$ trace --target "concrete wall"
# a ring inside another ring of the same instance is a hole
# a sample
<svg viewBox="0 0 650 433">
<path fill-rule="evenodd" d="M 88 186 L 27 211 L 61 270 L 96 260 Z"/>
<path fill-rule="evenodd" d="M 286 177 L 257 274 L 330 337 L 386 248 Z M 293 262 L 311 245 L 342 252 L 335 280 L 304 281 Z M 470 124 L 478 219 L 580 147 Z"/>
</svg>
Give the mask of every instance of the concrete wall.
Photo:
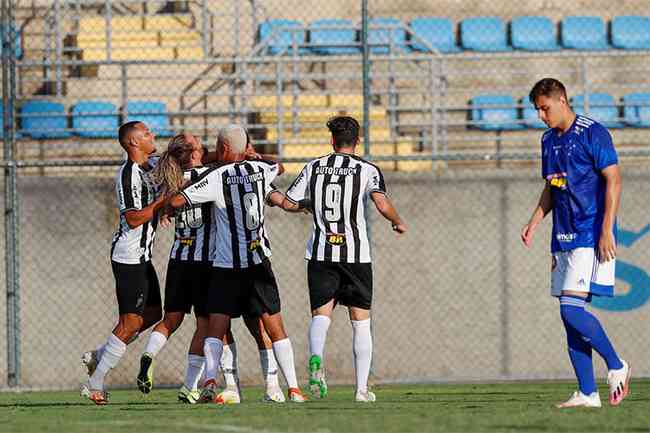
<svg viewBox="0 0 650 433">
<path fill-rule="evenodd" d="M 392 233 L 389 226 L 372 212 L 373 225 L 375 291 L 373 316 L 374 348 L 373 378 L 374 382 L 569 377 L 572 371 L 568 361 L 557 302 L 548 295 L 548 241 L 550 220 L 543 225 L 530 251 L 520 245 L 519 230 L 528 217 L 543 186 L 536 169 L 512 171 L 456 171 L 436 177 L 428 174 L 387 176 L 388 190 L 408 225 L 409 233 L 401 238 Z M 20 230 L 22 383 L 25 387 L 73 388 L 85 378 L 78 356 L 105 340 L 118 315 L 109 260 L 110 239 L 116 223 L 112 180 L 103 177 L 21 177 L 21 225 Z M 309 217 L 282 214 L 278 209 L 268 210 L 268 226 L 274 253 L 273 264 L 280 286 L 286 327 L 294 344 L 298 374 L 305 381 L 308 352 L 309 309 L 303 253 L 311 222 Z M 619 294 L 650 290 L 649 286 L 640 287 L 650 262 L 646 252 L 650 239 L 641 237 L 635 244 L 628 241 L 649 223 L 645 201 L 650 173 L 631 166 L 626 172 L 620 227 L 628 231 L 627 247 L 620 246 L 619 259 L 641 269 L 642 277 L 627 274 L 628 283 L 619 279 Z M 637 375 L 650 375 L 648 340 L 644 338 L 650 325 L 647 304 L 624 313 L 595 309 L 622 355 L 631 362 Z M 351 332 L 345 310 L 337 309 L 324 356 L 331 382 L 353 382 Z M 180 384 L 184 373 L 186 348 L 193 330 L 193 320 L 190 316 L 158 358 L 156 366 L 156 383 Z M 241 378 L 244 384 L 261 383 L 257 351 L 239 319 L 233 325 L 239 348 Z M 130 347 L 122 363 L 110 374 L 109 386 L 132 385 L 146 338 L 141 338 Z M 155 248 L 155 265 L 163 283 L 172 232 L 162 230 Z M 0 387 L 6 384 L 5 341 L 0 338 Z M 0 314 L 4 313 L 5 297 L 1 297 Z M 596 361 L 598 371 L 603 374 L 603 363 Z"/>
</svg>

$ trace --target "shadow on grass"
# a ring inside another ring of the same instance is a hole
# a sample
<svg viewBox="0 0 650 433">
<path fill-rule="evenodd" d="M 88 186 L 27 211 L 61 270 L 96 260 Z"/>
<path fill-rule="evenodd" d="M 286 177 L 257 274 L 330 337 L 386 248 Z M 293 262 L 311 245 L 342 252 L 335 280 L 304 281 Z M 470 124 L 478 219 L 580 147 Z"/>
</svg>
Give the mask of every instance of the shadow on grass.
<svg viewBox="0 0 650 433">
<path fill-rule="evenodd" d="M 54 408 L 67 407 L 94 407 L 98 406 L 88 402 L 81 401 L 79 402 L 21 402 L 0 404 L 0 408 L 46 408 L 50 407 Z M 112 407 L 133 406 L 161 406 L 176 405 L 176 402 L 121 402 L 117 403 L 111 403 L 108 405 Z"/>
</svg>

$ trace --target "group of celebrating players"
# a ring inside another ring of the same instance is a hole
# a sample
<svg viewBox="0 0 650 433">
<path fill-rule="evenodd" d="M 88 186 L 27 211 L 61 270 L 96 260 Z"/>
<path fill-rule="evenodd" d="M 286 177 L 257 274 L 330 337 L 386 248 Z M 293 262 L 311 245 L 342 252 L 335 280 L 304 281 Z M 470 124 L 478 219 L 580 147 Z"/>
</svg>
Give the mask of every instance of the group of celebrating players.
<svg viewBox="0 0 650 433">
<path fill-rule="evenodd" d="M 355 401 L 370 402 L 377 398 L 367 387 L 372 351 L 370 316 L 373 286 L 365 204 L 369 198 L 398 234 L 407 230 L 388 197 L 380 169 L 353 154 L 359 139 L 359 123 L 351 117 L 339 116 L 326 123 L 332 135 L 333 152 L 308 163 L 283 195 L 271 182 L 284 171 L 282 165 L 269 156 L 256 154 L 244 129 L 233 124 L 219 131 L 216 152 L 207 152 L 196 137 L 184 133 L 173 138 L 159 159 L 154 159 L 154 136 L 143 122 L 130 122 L 120 127 L 119 140 L 129 157 L 116 176 L 120 223 L 112 244 L 112 262 L 120 315 L 118 323 L 104 345 L 82 356 L 90 377 L 81 392 L 99 405 L 109 402 L 103 381 L 108 371 L 115 367 L 136 335 L 155 324 L 141 359 L 137 385 L 144 394 L 152 390 L 153 359 L 193 307 L 198 322 L 189 350 L 185 382 L 178 395 L 183 402 L 239 403 L 241 399 L 237 375 L 237 351 L 230 329 L 231 319 L 242 316 L 260 351 L 260 361 L 266 384 L 265 401 L 285 402 L 278 380 L 278 369 L 282 371 L 288 386 L 287 400 L 294 402 L 306 401 L 297 384 L 292 345 L 283 326 L 278 289 L 269 259 L 271 252 L 264 220 L 265 205 L 276 206 L 288 212 L 309 212 L 313 218 L 313 228 L 306 253 L 312 319 L 309 328 L 309 385 L 314 396 L 324 398 L 327 392 L 322 355 L 335 304 L 348 305 L 353 332 L 353 348 L 356 377 Z M 563 83 L 547 77 L 535 84 L 528 97 L 549 129 L 542 135 L 542 175 L 546 183 L 534 212 L 520 233 L 524 245 L 530 246 L 538 224 L 553 210 L 551 294 L 559 299 L 561 319 L 566 331 L 569 356 L 578 381 L 578 390 L 558 408 L 602 407 L 593 370 L 592 350 L 601 355 L 608 366 L 609 404 L 618 406 L 629 393 L 630 365 L 619 357 L 598 319 L 585 308 L 593 296 L 614 296 L 616 243 L 616 216 L 620 202 L 621 182 L 617 154 L 608 130 L 593 119 L 573 113 Z M 176 234 L 167 272 L 163 318 L 158 280 L 150 256 L 157 224 L 167 225 L 175 218 Z M 217 385 L 217 372 L 222 369 L 226 386 L 220 391 Z"/>
<path fill-rule="evenodd" d="M 407 230 L 387 195 L 382 173 L 376 166 L 353 154 L 359 141 L 359 123 L 353 118 L 339 115 L 326 123 L 332 135 L 333 152 L 308 163 L 283 195 L 271 182 L 284 171 L 282 164 L 270 156 L 257 154 L 244 128 L 233 124 L 219 130 L 215 152 L 209 152 L 194 135 L 183 133 L 172 138 L 166 151 L 155 158 L 154 135 L 142 121 L 127 122 L 119 128 L 119 142 L 129 157 L 117 173 L 116 184 L 120 221 L 112 242 L 111 259 L 119 310 L 119 321 L 105 343 L 81 356 L 90 377 L 80 392 L 98 405 L 109 403 L 104 381 L 107 373 L 118 364 L 127 347 L 142 332 L 154 325 L 141 358 L 136 384 L 144 394 L 152 391 L 154 359 L 187 314 L 194 309 L 196 328 L 189 347 L 185 380 L 177 396 L 181 402 L 228 404 L 241 403 L 237 366 L 237 350 L 230 328 L 232 319 L 241 316 L 258 346 L 266 388 L 263 399 L 272 402 L 305 402 L 295 372 L 293 347 L 283 325 L 278 287 L 270 262 L 271 251 L 264 216 L 265 205 L 276 206 L 288 212 L 312 213 L 314 230 L 307 244 L 308 282 L 312 316 L 309 332 L 309 382 L 312 393 L 321 399 L 328 394 L 322 356 L 332 313 L 337 303 L 348 306 L 353 332 L 353 347 L 356 376 L 355 401 L 372 402 L 377 397 L 367 388 L 372 354 L 370 315 L 373 288 L 369 238 L 366 229 L 366 203 L 369 198 L 398 234 Z M 175 237 L 168 262 L 163 313 L 158 277 L 151 261 L 156 228 L 170 225 L 174 219 Z M 278 369 L 282 372 L 288 387 L 286 400 L 279 383 Z M 221 369 L 226 387 L 219 388 L 217 376 Z"/>
</svg>

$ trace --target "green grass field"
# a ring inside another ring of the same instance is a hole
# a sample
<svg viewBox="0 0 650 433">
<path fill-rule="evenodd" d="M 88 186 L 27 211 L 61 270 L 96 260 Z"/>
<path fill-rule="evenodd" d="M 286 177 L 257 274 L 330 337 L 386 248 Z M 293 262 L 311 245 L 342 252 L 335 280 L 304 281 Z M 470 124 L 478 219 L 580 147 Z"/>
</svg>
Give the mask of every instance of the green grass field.
<svg viewBox="0 0 650 433">
<path fill-rule="evenodd" d="M 444 432 L 497 432 L 508 431 L 543 432 L 650 432 L 650 381 L 634 381 L 631 387 L 632 394 L 617 409 L 606 406 L 606 385 L 600 384 L 601 397 L 605 397 L 603 409 L 580 409 L 559 411 L 553 407 L 553 403 L 569 396 L 573 389 L 573 383 L 508 383 L 504 384 L 375 386 L 378 400 L 375 404 L 359 404 L 351 402 L 353 396 L 351 387 L 333 387 L 327 399 L 301 404 L 272 404 L 259 402 L 261 389 L 244 389 L 244 402 L 237 406 L 218 407 L 213 405 L 188 406 L 177 403 L 175 390 L 156 390 L 145 398 L 136 391 L 115 391 L 111 393 L 111 405 L 100 407 L 80 398 L 76 392 L 0 393 L 0 432 L 134 432 L 138 433 L 161 432 L 228 432 L 232 433 L 261 432 Z"/>
</svg>

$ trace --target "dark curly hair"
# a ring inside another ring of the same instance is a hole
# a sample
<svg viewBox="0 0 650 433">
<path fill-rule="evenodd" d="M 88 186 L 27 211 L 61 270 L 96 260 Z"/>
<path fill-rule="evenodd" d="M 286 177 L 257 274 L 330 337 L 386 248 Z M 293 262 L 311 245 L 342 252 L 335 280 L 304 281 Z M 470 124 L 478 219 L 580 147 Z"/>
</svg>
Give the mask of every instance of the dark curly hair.
<svg viewBox="0 0 650 433">
<path fill-rule="evenodd" d="M 552 78 L 543 78 L 535 84 L 530 92 L 529 97 L 530 102 L 535 103 L 536 99 L 540 96 L 544 96 L 548 97 L 555 96 L 563 96 L 567 100 L 567 95 L 565 87 L 562 82 L 556 79 Z"/>
<path fill-rule="evenodd" d="M 357 120 L 349 116 L 338 116 L 329 120 L 326 124 L 333 137 L 334 146 L 338 148 L 356 145 L 359 139 L 359 133 L 360 127 Z"/>
</svg>

